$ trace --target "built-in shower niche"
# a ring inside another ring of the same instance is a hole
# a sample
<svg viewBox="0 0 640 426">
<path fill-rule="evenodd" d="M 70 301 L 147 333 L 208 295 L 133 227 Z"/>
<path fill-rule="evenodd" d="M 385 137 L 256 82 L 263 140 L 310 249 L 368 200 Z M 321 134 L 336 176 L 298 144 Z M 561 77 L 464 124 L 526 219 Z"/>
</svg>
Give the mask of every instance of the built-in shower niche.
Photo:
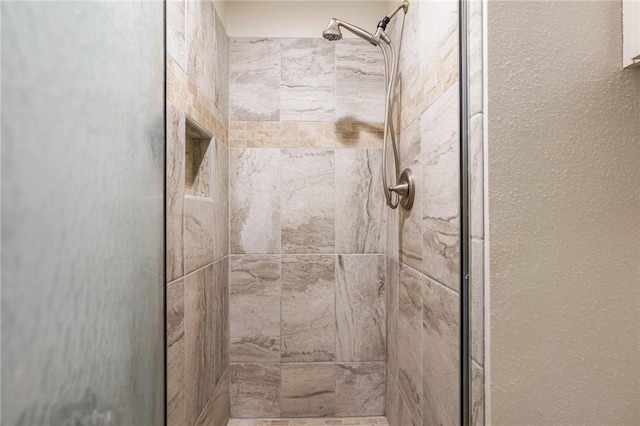
<svg viewBox="0 0 640 426">
<path fill-rule="evenodd" d="M 185 140 L 185 195 L 206 198 L 211 198 L 212 174 L 211 147 L 212 136 L 205 130 L 194 122 L 187 118 L 185 127 L 186 131 Z"/>
</svg>

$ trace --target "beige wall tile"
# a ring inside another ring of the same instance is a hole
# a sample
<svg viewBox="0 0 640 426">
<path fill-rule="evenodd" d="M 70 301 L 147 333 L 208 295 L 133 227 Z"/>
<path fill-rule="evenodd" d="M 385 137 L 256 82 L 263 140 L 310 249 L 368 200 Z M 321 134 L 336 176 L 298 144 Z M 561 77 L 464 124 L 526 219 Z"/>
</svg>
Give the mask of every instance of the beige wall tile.
<svg viewBox="0 0 640 426">
<path fill-rule="evenodd" d="M 210 99 L 214 99 L 214 65 L 213 65 L 215 54 L 215 32 L 214 23 L 215 15 L 213 1 L 207 1 L 187 0 L 186 14 L 187 18 L 186 42 L 187 50 L 187 73 L 205 94 Z"/>
<path fill-rule="evenodd" d="M 166 45 L 167 53 L 170 54 L 181 68 L 186 70 L 185 45 L 185 8 L 186 10 L 185 0 L 173 0 L 166 3 Z"/>
<path fill-rule="evenodd" d="M 471 317 L 472 325 L 471 329 L 472 337 L 472 357 L 480 366 L 484 365 L 484 241 L 480 240 L 472 240 L 471 245 Z"/>
<path fill-rule="evenodd" d="M 483 238 L 484 234 L 484 163 L 483 140 L 483 114 L 477 114 L 470 119 L 469 130 L 469 148 L 470 180 L 469 184 L 470 188 L 470 216 L 471 236 L 476 237 Z"/>
<path fill-rule="evenodd" d="M 214 388 L 214 354 L 215 350 L 214 333 L 214 276 L 213 265 L 210 265 L 187 276 L 185 282 L 185 390 L 186 424 L 194 424 L 199 417 L 212 395 Z"/>
<path fill-rule="evenodd" d="M 397 384 L 403 399 L 407 405 L 412 417 L 418 424 L 422 424 L 423 394 L 423 351 L 420 342 L 422 342 L 423 300 L 423 288 L 425 277 L 407 266 L 401 265 L 400 270 L 399 297 L 399 305 L 398 356 L 399 372 Z"/>
<path fill-rule="evenodd" d="M 184 424 L 186 420 L 185 413 L 185 343 L 184 304 L 184 280 L 181 279 L 168 286 L 167 291 L 167 399 L 167 424 L 171 426 L 179 426 Z"/>
<path fill-rule="evenodd" d="M 459 320 L 460 322 L 459 307 L 460 303 L 459 294 L 444 286 L 426 278 L 424 288 L 423 311 L 423 351 L 424 373 L 423 390 L 424 394 L 423 403 L 423 414 L 425 424 L 454 424 L 460 421 L 460 395 L 459 391 L 460 373 Z"/>
<path fill-rule="evenodd" d="M 246 149 L 232 149 L 230 153 L 230 234 L 231 253 L 254 253 L 279 254 L 281 250 L 280 235 L 281 220 L 279 191 L 281 154 L 279 149 L 260 149 L 248 148 Z"/>
<path fill-rule="evenodd" d="M 217 261 L 213 265 L 214 295 L 214 383 L 217 385 L 230 363 L 230 345 L 229 322 L 230 313 L 229 304 L 229 258 L 226 257 Z"/>
<path fill-rule="evenodd" d="M 471 425 L 476 426 L 483 426 L 485 423 L 485 406 L 484 369 L 476 363 L 472 361 L 471 366 Z"/>
<path fill-rule="evenodd" d="M 204 199 L 200 198 L 186 197 L 184 204 L 185 262 L 185 272 L 188 273 L 214 261 L 214 242 L 215 228 L 214 219 L 215 203 L 211 200 Z"/>
<path fill-rule="evenodd" d="M 321 255 L 282 255 L 282 304 L 281 358 L 283 362 L 322 361 L 333 361 L 335 357 L 335 286 L 335 261 L 334 256 Z"/>
<path fill-rule="evenodd" d="M 386 233 L 386 224 L 384 220 L 384 195 L 381 180 L 381 170 L 382 154 L 381 150 L 365 149 L 350 149 L 337 152 L 335 157 L 336 179 L 336 210 L 335 214 L 336 238 L 336 253 L 383 253 Z"/>
<path fill-rule="evenodd" d="M 336 355 L 337 361 L 384 361 L 386 349 L 385 344 L 386 333 L 385 328 L 385 260 L 384 255 L 337 255 L 337 274 L 336 313 L 337 336 Z"/>
<path fill-rule="evenodd" d="M 214 186 L 213 197 L 215 206 L 214 209 L 214 259 L 217 260 L 229 254 L 229 156 L 229 148 L 220 141 L 215 140 L 214 163 Z"/>
<path fill-rule="evenodd" d="M 184 200 L 184 167 L 185 145 L 185 115 L 172 104 L 167 101 L 167 130 L 166 179 L 166 236 L 167 244 L 166 252 L 167 283 L 184 275 L 184 245 L 183 222 Z"/>
<path fill-rule="evenodd" d="M 233 363 L 266 362 L 280 362 L 280 306 L 281 294 L 280 261 L 279 256 L 262 255 L 233 255 L 230 261 L 230 291 L 231 359 Z"/>
<path fill-rule="evenodd" d="M 279 364 L 232 364 L 230 376 L 231 394 L 231 415 L 235 418 L 280 417 L 280 400 L 281 378 Z"/>
<path fill-rule="evenodd" d="M 230 41 L 230 116 L 231 120 L 271 121 L 280 119 L 280 44 L 278 39 L 266 38 L 259 39 L 253 38 L 235 38 Z"/>
<path fill-rule="evenodd" d="M 334 364 L 316 364 L 307 363 L 303 364 L 282 364 L 281 416 L 331 416 L 335 414 L 335 386 L 336 376 Z"/>
<path fill-rule="evenodd" d="M 399 206 L 397 210 L 399 218 L 399 232 L 398 236 L 399 242 L 399 260 L 417 270 L 422 269 L 422 205 L 424 193 L 424 187 L 422 177 L 420 117 L 418 118 L 402 132 L 399 139 L 400 168 L 399 174 L 407 167 L 412 171 L 416 185 L 416 191 L 413 208 L 408 211 Z"/>
<path fill-rule="evenodd" d="M 385 406 L 386 375 L 384 362 L 366 362 L 362 363 L 336 363 L 336 416 L 350 416 L 383 415 Z"/>
<path fill-rule="evenodd" d="M 288 149 L 282 149 L 281 158 L 280 193 L 282 253 L 334 253 L 335 229 L 335 151 L 320 149 Z"/>
<path fill-rule="evenodd" d="M 386 297 L 386 364 L 392 376 L 397 379 L 398 377 L 398 324 L 399 306 L 398 302 L 399 286 L 399 263 L 387 255 L 386 260 L 385 289 Z"/>
</svg>

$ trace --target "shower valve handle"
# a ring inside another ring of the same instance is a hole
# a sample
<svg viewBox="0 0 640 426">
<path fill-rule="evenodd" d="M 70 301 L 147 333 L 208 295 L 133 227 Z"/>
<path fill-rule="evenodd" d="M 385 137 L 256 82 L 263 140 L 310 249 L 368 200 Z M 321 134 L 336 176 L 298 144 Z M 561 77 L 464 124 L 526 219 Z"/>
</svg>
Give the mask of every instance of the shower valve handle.
<svg viewBox="0 0 640 426">
<path fill-rule="evenodd" d="M 408 195 L 409 191 L 409 184 L 407 183 L 400 183 L 400 184 L 393 186 L 388 187 L 388 191 L 394 192 L 400 195 L 400 196 L 404 196 Z"/>
<path fill-rule="evenodd" d="M 399 182 L 397 185 L 388 187 L 388 191 L 397 193 L 400 196 L 399 203 L 404 209 L 409 210 L 412 208 L 416 191 L 414 178 L 412 173 L 410 169 L 404 169 L 399 178 Z"/>
</svg>

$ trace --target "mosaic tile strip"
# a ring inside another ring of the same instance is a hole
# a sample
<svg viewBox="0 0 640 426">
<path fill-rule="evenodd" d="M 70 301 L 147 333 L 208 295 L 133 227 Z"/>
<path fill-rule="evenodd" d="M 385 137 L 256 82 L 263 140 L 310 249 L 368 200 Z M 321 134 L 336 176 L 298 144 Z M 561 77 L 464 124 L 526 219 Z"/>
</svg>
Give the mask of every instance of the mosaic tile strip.
<svg viewBox="0 0 640 426">
<path fill-rule="evenodd" d="M 296 122 L 264 121 L 231 121 L 230 126 L 230 147 L 295 147 L 318 148 L 382 148 L 383 125 L 378 123 L 346 122 Z"/>
<path fill-rule="evenodd" d="M 458 33 L 456 30 L 449 38 L 439 53 L 432 60 L 428 66 L 412 86 L 403 93 L 403 97 L 400 121 L 402 131 L 406 128 L 414 121 L 441 96 L 458 81 Z"/>
</svg>

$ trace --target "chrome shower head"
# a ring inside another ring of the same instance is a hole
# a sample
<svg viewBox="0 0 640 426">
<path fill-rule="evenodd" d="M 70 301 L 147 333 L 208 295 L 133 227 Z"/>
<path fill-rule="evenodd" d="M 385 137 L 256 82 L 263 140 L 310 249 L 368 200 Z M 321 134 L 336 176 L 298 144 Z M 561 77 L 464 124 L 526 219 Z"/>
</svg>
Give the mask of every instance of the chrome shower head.
<svg viewBox="0 0 640 426">
<path fill-rule="evenodd" d="M 340 27 L 344 27 L 345 28 L 354 34 L 371 43 L 377 45 L 377 41 L 372 34 L 361 28 L 335 18 L 332 18 L 329 22 L 326 28 L 323 32 L 323 37 L 330 41 L 334 41 L 341 40 L 343 37 L 341 32 Z"/>
<path fill-rule="evenodd" d="M 329 41 L 336 41 L 342 39 L 342 34 L 339 28 L 338 21 L 333 17 L 329 22 L 328 26 L 326 28 L 322 33 L 323 37 Z"/>
</svg>

